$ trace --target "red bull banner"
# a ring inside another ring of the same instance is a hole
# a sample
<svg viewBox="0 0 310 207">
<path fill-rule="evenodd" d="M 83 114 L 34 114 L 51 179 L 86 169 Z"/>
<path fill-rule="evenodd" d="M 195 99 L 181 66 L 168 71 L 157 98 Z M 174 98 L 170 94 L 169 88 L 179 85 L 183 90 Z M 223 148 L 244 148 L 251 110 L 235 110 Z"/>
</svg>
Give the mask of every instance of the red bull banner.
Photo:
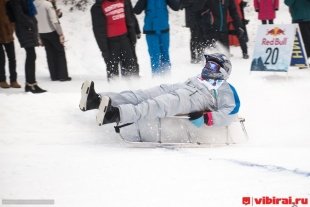
<svg viewBox="0 0 310 207">
<path fill-rule="evenodd" d="M 251 71 L 268 71 L 283 72 L 287 72 L 292 62 L 293 64 L 297 61 L 291 61 L 293 56 L 294 42 L 296 45 L 296 34 L 300 40 L 301 38 L 298 25 L 294 24 L 285 24 L 281 25 L 262 25 L 258 28 L 256 40 L 251 68 Z M 305 63 L 307 63 L 307 60 L 304 49 L 303 44 L 300 44 L 300 47 L 303 52 L 301 52 L 299 57 L 303 56 L 302 57 Z M 298 60 L 298 64 L 303 61 Z"/>
</svg>

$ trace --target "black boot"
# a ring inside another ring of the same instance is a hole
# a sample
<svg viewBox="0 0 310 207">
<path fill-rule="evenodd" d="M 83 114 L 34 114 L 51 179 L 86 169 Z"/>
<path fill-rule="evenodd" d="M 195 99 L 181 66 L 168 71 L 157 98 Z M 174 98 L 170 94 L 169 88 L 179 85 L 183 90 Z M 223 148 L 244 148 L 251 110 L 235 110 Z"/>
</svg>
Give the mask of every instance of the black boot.
<svg viewBox="0 0 310 207">
<path fill-rule="evenodd" d="M 63 82 L 67 81 L 71 81 L 73 79 L 71 77 L 68 77 L 64 78 L 60 78 L 59 81 Z"/>
<path fill-rule="evenodd" d="M 47 91 L 41 88 L 36 84 L 38 83 L 34 83 L 32 84 L 26 83 L 25 90 L 25 92 L 40 93 L 42 93 L 47 92 Z"/>
<path fill-rule="evenodd" d="M 94 88 L 94 82 L 92 81 L 86 81 L 82 84 L 81 91 L 81 98 L 80 102 L 79 107 L 82 111 L 85 111 L 99 108 L 100 101 L 100 95 L 96 93 L 95 89 Z"/>
<path fill-rule="evenodd" d="M 246 53 L 243 53 L 243 59 L 248 59 L 249 57 L 250 56 Z"/>
<path fill-rule="evenodd" d="M 120 120 L 120 113 L 118 108 L 111 105 L 111 99 L 107 96 L 103 96 L 100 103 L 99 108 L 98 115 L 97 113 L 96 119 L 99 126 L 104 125 L 102 124 L 107 124 L 117 122 L 121 121 Z"/>
</svg>

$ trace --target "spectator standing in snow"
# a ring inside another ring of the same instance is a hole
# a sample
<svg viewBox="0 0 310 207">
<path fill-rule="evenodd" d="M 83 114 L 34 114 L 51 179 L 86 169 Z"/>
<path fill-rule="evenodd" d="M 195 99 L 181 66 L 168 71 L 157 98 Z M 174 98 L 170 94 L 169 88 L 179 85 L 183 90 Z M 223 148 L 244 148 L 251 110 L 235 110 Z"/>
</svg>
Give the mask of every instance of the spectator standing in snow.
<svg viewBox="0 0 310 207">
<path fill-rule="evenodd" d="M 193 6 L 194 6 L 196 0 L 181 0 L 180 9 L 185 9 L 185 26 L 189 28 L 190 30 L 191 37 L 190 38 L 190 47 L 191 59 L 191 63 L 198 63 L 202 60 L 203 56 L 204 49 L 206 45 L 205 46 L 204 36 L 204 32 L 203 28 L 204 24 L 203 24 L 201 16 L 196 14 L 193 10 Z"/>
<path fill-rule="evenodd" d="M 216 53 L 214 54 L 205 55 L 206 63 L 200 75 L 190 78 L 185 83 L 167 84 L 145 90 L 130 91 L 126 91 L 119 93 L 108 92 L 97 94 L 94 89 L 94 82 L 90 81 L 84 82 L 81 89 L 81 98 L 79 107 L 83 111 L 95 109 L 99 109 L 97 116 L 97 122 L 99 125 L 117 122 L 121 124 L 128 124 L 145 120 L 153 120 L 169 116 L 184 114 L 188 114 L 193 124 L 199 127 L 205 124 L 209 126 L 224 126 L 229 124 L 236 116 L 240 106 L 240 102 L 236 90 L 226 81 L 231 73 L 232 66 L 230 60 L 223 54 Z"/>
<path fill-rule="evenodd" d="M 233 24 L 238 35 L 242 36 L 244 32 L 240 18 L 237 11 L 236 5 L 234 0 L 200 0 L 195 3 L 194 11 L 201 15 L 205 16 L 208 27 L 210 27 L 209 31 L 213 34 L 206 38 L 213 38 L 207 40 L 208 44 L 212 43 L 214 40 L 219 42 L 228 50 L 229 50 L 228 27 L 227 16 L 228 11 L 233 20 Z"/>
<path fill-rule="evenodd" d="M 22 48 L 25 48 L 26 53 L 25 70 L 26 81 L 25 90 L 27 92 L 38 93 L 42 93 L 47 91 L 39 87 L 36 81 L 35 71 L 36 67 L 35 65 L 36 61 L 36 56 L 35 47 L 39 45 L 39 37 L 37 25 L 37 21 L 35 17 L 37 12 L 33 0 L 8 0 L 8 6 L 9 16 L 13 18 L 15 22 L 16 35 Z"/>
<path fill-rule="evenodd" d="M 292 18 L 292 22 L 294 23 L 298 23 L 301 31 L 301 33 L 305 47 L 308 58 L 310 58 L 310 0 L 285 0 L 285 3 L 289 8 Z"/>
<path fill-rule="evenodd" d="M 233 20 L 229 14 L 228 12 L 227 20 L 229 29 L 229 45 L 239 46 L 240 45 L 242 51 L 242 55 L 244 59 L 248 59 L 249 58 L 248 51 L 247 43 L 248 41 L 248 37 L 247 33 L 246 24 L 248 24 L 249 20 L 246 20 L 244 17 L 244 8 L 247 4 L 248 3 L 242 0 L 235 0 L 237 11 L 239 16 L 241 20 L 242 26 L 242 30 L 243 28 L 244 32 L 240 34 L 240 32 L 238 35 L 238 31 L 235 30 L 233 24 Z"/>
<path fill-rule="evenodd" d="M 148 47 L 148 51 L 150 56 L 152 72 L 154 75 L 164 73 L 170 70 L 171 65 L 169 53 L 169 46 L 170 42 L 169 31 L 169 27 L 168 6 L 172 9 L 176 11 L 179 9 L 180 0 L 138 0 L 134 8 L 134 12 L 137 14 L 141 14 L 143 10 L 145 12 L 144 25 L 143 29 L 143 33 L 146 34 L 146 39 Z"/>
<path fill-rule="evenodd" d="M 119 68 L 121 62 L 121 75 L 126 76 L 139 76 L 139 69 L 134 49 L 137 40 L 136 27 L 136 22 L 132 7 L 130 0 L 96 0 L 95 4 L 91 8 L 92 23 L 94 35 L 103 57 L 107 66 L 107 76 L 108 80 L 116 76 L 119 76 Z"/>
<path fill-rule="evenodd" d="M 45 48 L 49 71 L 50 73 L 50 77 L 52 81 L 69 81 L 72 79 L 68 75 L 67 62 L 65 53 L 64 44 L 65 39 L 62 28 L 58 19 L 57 13 L 53 6 L 52 2 L 48 0 L 35 0 L 35 5 L 37 10 L 37 14 L 38 26 L 40 36 L 42 43 Z"/>
<path fill-rule="evenodd" d="M 6 13 L 6 0 L 0 0 L 0 87 L 3 88 L 21 88 L 20 84 L 17 82 L 16 61 L 15 54 L 14 39 L 13 35 L 14 29 L 14 25 L 10 20 Z M 10 84 L 8 84 L 6 80 L 5 69 L 5 53 L 6 53 L 8 60 L 9 69 L 10 75 Z"/>
<path fill-rule="evenodd" d="M 279 6 L 279 0 L 254 0 L 254 7 L 256 12 L 258 12 L 258 19 L 262 21 L 262 24 L 267 24 L 269 21 L 269 24 L 273 24 L 275 22 L 273 22 L 276 16 L 276 11 L 278 10 Z"/>
</svg>

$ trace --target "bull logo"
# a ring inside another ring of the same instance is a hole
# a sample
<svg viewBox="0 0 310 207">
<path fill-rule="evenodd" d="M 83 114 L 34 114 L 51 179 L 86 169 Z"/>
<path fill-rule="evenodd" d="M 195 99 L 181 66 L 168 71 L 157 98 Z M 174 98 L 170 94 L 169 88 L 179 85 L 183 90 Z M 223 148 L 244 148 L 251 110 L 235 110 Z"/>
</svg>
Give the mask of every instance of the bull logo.
<svg viewBox="0 0 310 207">
<path fill-rule="evenodd" d="M 277 36 L 280 35 L 285 35 L 285 31 L 278 27 L 276 27 L 270 30 L 267 30 L 267 35 Z"/>
</svg>

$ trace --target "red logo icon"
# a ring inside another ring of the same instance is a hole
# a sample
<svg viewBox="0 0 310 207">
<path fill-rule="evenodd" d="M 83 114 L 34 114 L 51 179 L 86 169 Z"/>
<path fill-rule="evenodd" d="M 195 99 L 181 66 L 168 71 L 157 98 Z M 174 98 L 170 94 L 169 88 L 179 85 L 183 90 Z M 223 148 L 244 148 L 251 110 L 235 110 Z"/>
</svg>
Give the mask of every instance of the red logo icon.
<svg viewBox="0 0 310 207">
<path fill-rule="evenodd" d="M 243 197 L 242 199 L 242 203 L 243 205 L 247 205 L 251 204 L 251 197 Z"/>
<path fill-rule="evenodd" d="M 276 27 L 270 30 L 267 30 L 267 35 L 277 36 L 280 35 L 285 35 L 285 31 L 278 27 Z"/>
</svg>

